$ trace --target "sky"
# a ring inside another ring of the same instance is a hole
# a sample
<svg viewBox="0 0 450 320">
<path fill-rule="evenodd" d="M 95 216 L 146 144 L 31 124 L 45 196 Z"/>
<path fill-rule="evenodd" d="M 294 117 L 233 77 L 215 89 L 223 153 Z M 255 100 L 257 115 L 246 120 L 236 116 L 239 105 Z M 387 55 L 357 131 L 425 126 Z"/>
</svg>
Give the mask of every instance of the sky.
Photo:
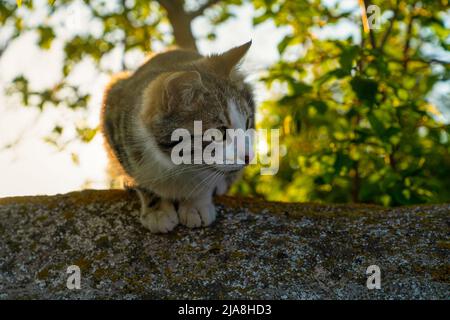
<svg viewBox="0 0 450 320">
<path fill-rule="evenodd" d="M 48 108 L 42 113 L 35 109 L 21 107 L 19 101 L 3 94 L 4 90 L 0 90 L 0 147 L 10 143 L 21 137 L 19 144 L 14 148 L 0 151 L 0 197 L 9 196 L 64 193 L 86 187 L 93 188 L 107 188 L 105 171 L 107 160 L 103 148 L 103 138 L 98 134 L 90 144 L 74 143 L 68 151 L 60 152 L 54 147 L 43 141 L 43 137 L 51 131 L 54 123 L 64 115 L 64 110 Z M 264 23 L 256 28 L 252 28 L 252 9 L 248 6 L 237 10 L 237 17 L 219 27 L 216 41 L 199 41 L 199 48 L 202 53 L 222 52 L 234 46 L 253 40 L 253 44 L 243 64 L 243 69 L 252 74 L 262 70 L 278 59 L 276 45 L 288 30 L 277 29 L 272 23 Z M 26 34 L 12 44 L 4 54 L 0 62 L 0 89 L 3 89 L 16 74 L 25 73 L 32 83 L 45 87 L 55 82 L 61 66 L 62 55 L 61 50 L 62 42 L 57 40 L 49 51 L 42 51 L 35 46 L 36 36 L 32 34 Z M 98 76 L 87 63 L 77 71 L 83 78 L 84 84 L 95 92 L 90 103 L 88 120 L 91 125 L 98 123 L 103 90 L 109 78 L 105 76 Z M 194 35 L 204 34 L 206 20 L 196 19 L 193 26 Z M 83 18 L 83 11 L 74 11 L 74 29 L 83 24 L 78 21 Z M 67 111 L 67 122 L 82 120 L 82 114 L 76 115 Z M 72 151 L 79 155 L 79 165 L 75 165 L 72 159 Z M 138 56 L 131 64 L 136 65 L 145 58 Z M 260 90 L 259 99 L 264 99 L 264 90 Z"/>
<path fill-rule="evenodd" d="M 0 147 L 20 139 L 16 147 L 0 151 L 0 197 L 10 196 L 63 193 L 84 188 L 106 188 L 106 169 L 107 160 L 104 152 L 102 136 L 98 134 L 90 144 L 73 143 L 65 152 L 60 152 L 54 147 L 43 141 L 43 137 L 51 131 L 56 120 L 68 123 L 83 121 L 85 114 L 68 112 L 63 109 L 46 108 L 42 113 L 32 108 L 24 108 L 16 98 L 3 95 L 3 90 L 16 75 L 22 73 L 26 74 L 33 84 L 46 87 L 57 81 L 62 59 L 62 41 L 57 39 L 49 51 L 42 51 L 35 46 L 37 36 L 28 32 L 14 42 L 4 54 L 0 62 Z M 271 21 L 252 27 L 252 8 L 247 5 L 236 10 L 236 17 L 221 25 L 217 30 L 217 37 L 215 41 L 199 40 L 199 48 L 202 53 L 222 52 L 234 46 L 253 40 L 252 46 L 243 64 L 243 69 L 250 75 L 249 80 L 254 81 L 258 73 L 264 70 L 279 58 L 277 44 L 289 30 L 275 27 Z M 90 62 L 84 62 L 74 73 L 73 77 L 81 82 L 84 88 L 94 91 L 88 110 L 88 124 L 94 126 L 98 123 L 103 90 L 109 78 L 95 72 Z M 75 2 L 74 7 L 63 16 L 53 19 L 68 19 L 70 28 L 67 33 L 80 31 L 80 28 L 95 28 L 95 25 L 89 25 L 86 15 Z M 338 34 L 343 37 L 353 33 L 358 37 L 358 31 L 344 23 L 336 28 L 324 29 L 321 36 L 334 36 Z M 208 29 L 206 19 L 198 18 L 193 25 L 194 34 L 199 37 Z M 261 101 L 268 97 L 268 93 L 262 86 L 257 84 L 257 101 Z M 129 65 L 138 66 L 145 58 L 142 54 L 130 58 Z M 345 1 L 344 7 L 355 8 L 357 1 Z M 118 66 L 119 59 L 113 55 L 107 62 Z M 79 165 L 75 164 L 72 159 L 72 152 L 79 156 Z M 333 4 L 337 0 L 325 0 L 329 4 Z M 65 134 L 70 137 L 70 130 Z"/>
</svg>

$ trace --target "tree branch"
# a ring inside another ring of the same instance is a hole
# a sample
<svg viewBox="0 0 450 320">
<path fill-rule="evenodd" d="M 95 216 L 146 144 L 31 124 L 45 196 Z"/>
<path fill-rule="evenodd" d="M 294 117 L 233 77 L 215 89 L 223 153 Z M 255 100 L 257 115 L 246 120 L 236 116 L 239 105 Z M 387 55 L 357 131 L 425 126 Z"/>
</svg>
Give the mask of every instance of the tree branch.
<svg viewBox="0 0 450 320">
<path fill-rule="evenodd" d="M 373 49 L 376 49 L 376 41 L 375 36 L 372 30 L 372 29 L 369 28 L 369 37 L 371 45 Z M 365 8 L 369 8 L 367 7 L 370 6 L 371 3 L 370 0 L 363 0 Z"/>
<path fill-rule="evenodd" d="M 380 46 L 380 51 L 382 52 L 385 45 L 393 29 L 394 23 L 395 23 L 399 13 L 399 1 L 397 0 L 396 2 L 396 6 L 394 10 L 394 14 L 390 22 L 390 24 L 387 30 L 382 39 Z"/>
<path fill-rule="evenodd" d="M 417 62 L 422 63 L 427 65 L 432 64 L 441 64 L 445 66 L 450 64 L 450 62 L 448 61 L 441 60 L 437 58 L 433 58 L 431 57 L 428 59 L 426 59 L 427 57 L 423 58 L 409 58 L 408 61 L 411 62 Z M 391 61 L 395 63 L 402 64 L 404 63 L 404 59 L 400 59 L 393 56 L 385 53 L 385 54 L 390 60 Z M 413 56 L 415 55 L 414 53 Z"/>
<path fill-rule="evenodd" d="M 194 38 L 191 25 L 192 19 L 190 15 L 184 8 L 184 0 L 157 0 L 158 3 L 166 10 L 168 18 L 173 30 L 173 34 L 175 39 L 176 44 L 181 48 L 196 51 L 198 51 L 196 44 L 196 39 Z"/>
<path fill-rule="evenodd" d="M 408 65 L 409 57 L 409 52 L 411 41 L 412 34 L 413 30 L 413 24 L 415 17 L 413 13 L 412 13 L 409 21 L 407 27 L 405 45 L 403 51 L 403 65 L 404 69 L 406 69 Z"/>
<path fill-rule="evenodd" d="M 16 35 L 13 35 L 6 40 L 3 45 L 0 46 L 0 59 L 4 53 L 7 49 L 8 47 L 13 41 L 17 36 L 19 34 L 14 34 Z"/>
<path fill-rule="evenodd" d="M 157 0 L 158 3 L 167 11 L 174 10 L 173 3 L 172 1 L 168 0 Z"/>
</svg>

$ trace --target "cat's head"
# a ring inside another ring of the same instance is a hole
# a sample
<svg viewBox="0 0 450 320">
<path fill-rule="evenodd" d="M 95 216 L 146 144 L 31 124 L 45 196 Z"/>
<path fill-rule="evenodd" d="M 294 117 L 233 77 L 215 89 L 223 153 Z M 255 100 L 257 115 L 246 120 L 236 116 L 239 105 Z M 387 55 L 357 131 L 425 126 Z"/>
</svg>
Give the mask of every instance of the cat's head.
<svg viewBox="0 0 450 320">
<path fill-rule="evenodd" d="M 141 115 L 144 125 L 152 134 L 160 152 L 170 158 L 174 147 L 179 142 L 171 140 L 174 130 L 182 128 L 190 132 L 194 137 L 194 121 L 201 121 L 202 130 L 217 129 L 224 134 L 226 140 L 226 129 L 241 129 L 246 130 L 254 127 L 254 102 L 251 87 L 244 82 L 243 75 L 237 70 L 237 66 L 249 49 L 251 41 L 243 45 L 231 49 L 221 54 L 200 58 L 188 64 L 182 64 L 173 71 L 163 73 L 151 83 L 144 93 L 144 107 Z M 221 171 L 238 171 L 253 158 L 252 146 L 246 148 L 235 150 L 237 162 L 229 164 L 213 164 L 214 168 Z M 204 148 L 210 143 L 204 142 L 200 148 Z M 192 155 L 196 146 L 192 146 Z M 233 146 L 228 142 L 228 148 Z M 223 155 L 225 161 L 226 154 Z"/>
</svg>

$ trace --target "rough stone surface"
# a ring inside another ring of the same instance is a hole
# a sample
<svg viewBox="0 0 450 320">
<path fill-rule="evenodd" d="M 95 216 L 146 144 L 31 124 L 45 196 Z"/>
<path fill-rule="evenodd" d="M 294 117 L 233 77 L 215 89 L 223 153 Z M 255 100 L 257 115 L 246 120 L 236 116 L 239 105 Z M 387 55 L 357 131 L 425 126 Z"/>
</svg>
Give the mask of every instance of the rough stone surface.
<svg viewBox="0 0 450 320">
<path fill-rule="evenodd" d="M 257 200 L 226 197 L 216 198 L 220 217 L 212 227 L 192 230 L 180 227 L 168 235 L 153 235 L 146 231 L 138 221 L 138 203 L 135 194 L 117 191 L 85 191 L 56 196 L 0 198 L 0 299 L 67 299 L 72 298 L 97 299 L 236 298 L 265 299 L 429 299 L 448 299 L 450 290 L 449 261 L 449 230 L 450 204 L 386 209 L 374 206 L 325 205 L 269 203 Z M 366 267 L 374 264 L 381 268 L 381 290 L 368 290 L 366 286 Z M 69 290 L 66 286 L 69 265 L 78 265 L 81 270 L 81 290 Z"/>
</svg>

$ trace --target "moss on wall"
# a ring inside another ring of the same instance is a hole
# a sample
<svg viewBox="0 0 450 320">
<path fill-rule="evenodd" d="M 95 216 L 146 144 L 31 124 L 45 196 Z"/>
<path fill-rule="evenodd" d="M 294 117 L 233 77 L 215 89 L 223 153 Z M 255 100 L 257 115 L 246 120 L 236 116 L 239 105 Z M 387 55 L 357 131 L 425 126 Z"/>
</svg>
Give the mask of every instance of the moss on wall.
<svg viewBox="0 0 450 320">
<path fill-rule="evenodd" d="M 103 298 L 107 299 L 124 298 L 134 299 L 169 298 L 239 298 L 310 299 L 433 298 L 448 299 L 450 290 L 449 261 L 449 240 L 450 205 L 420 206 L 388 209 L 375 206 L 353 205 L 329 205 L 264 202 L 260 200 L 225 197 L 216 198 L 220 217 L 212 227 L 190 230 L 180 226 L 169 235 L 153 235 L 141 226 L 137 218 L 139 204 L 134 194 L 118 190 L 99 191 L 87 190 L 56 196 L 19 197 L 0 199 L 0 298 Z M 367 290 L 365 269 L 373 263 L 382 268 L 381 290 Z M 69 290 L 66 286 L 67 277 L 66 268 L 71 265 L 78 265 L 81 270 L 81 290 Z"/>
</svg>

